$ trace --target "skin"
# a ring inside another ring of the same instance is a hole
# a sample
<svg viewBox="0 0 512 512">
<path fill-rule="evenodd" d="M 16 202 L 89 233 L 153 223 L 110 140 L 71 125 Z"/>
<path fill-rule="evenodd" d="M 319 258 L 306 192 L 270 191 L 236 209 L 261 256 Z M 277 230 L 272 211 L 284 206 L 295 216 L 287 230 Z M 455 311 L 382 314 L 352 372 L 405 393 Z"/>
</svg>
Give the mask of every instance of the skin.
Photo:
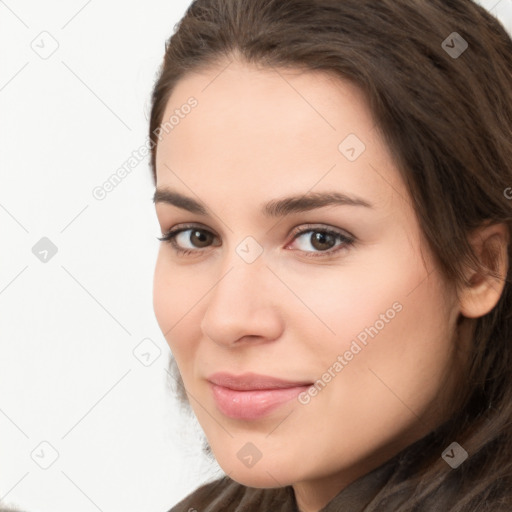
<svg viewBox="0 0 512 512">
<path fill-rule="evenodd" d="M 481 316 L 494 307 L 501 293 L 501 284 L 483 282 L 459 297 L 443 282 L 421 233 L 410 199 L 391 155 L 380 136 L 361 92 L 355 86 L 323 73 L 263 69 L 235 60 L 182 78 L 169 99 L 164 120 L 194 95 L 199 105 L 159 142 L 157 153 L 157 188 L 169 188 L 202 202 L 210 213 L 202 216 L 163 202 L 155 203 L 161 233 L 190 222 L 212 234 L 205 244 L 188 230 L 176 242 L 183 248 L 198 251 L 192 255 L 177 255 L 169 242 L 161 242 L 154 275 L 154 308 L 157 321 L 177 361 L 191 405 L 221 467 L 232 479 L 251 487 L 292 486 L 301 512 L 316 512 L 353 481 L 373 469 L 434 428 L 450 414 L 449 397 L 457 380 L 456 323 L 461 312 L 468 317 Z M 403 307 L 306 406 L 294 399 L 264 418 L 252 421 L 227 418 L 217 408 L 205 377 L 221 370 L 236 374 L 250 371 L 290 380 L 316 381 L 346 352 L 357 335 L 377 321 L 396 302 Z M 334 190 L 363 198 L 374 207 L 335 205 L 270 219 L 260 212 L 261 205 L 277 198 Z M 330 228 L 355 238 L 354 244 L 333 253 L 344 244 L 336 237 L 329 247 L 315 244 L 310 231 L 293 240 L 294 227 L 312 228 Z M 365 143 L 366 150 L 352 163 L 338 149 L 339 143 L 352 133 Z M 264 249 L 250 265 L 240 257 L 235 248 L 249 235 Z M 247 442 L 254 443 L 263 457 L 249 469 L 236 455 Z M 481 232 L 477 240 L 506 236 L 500 225 Z M 463 322 L 457 335 L 469 339 L 469 327 Z"/>
</svg>

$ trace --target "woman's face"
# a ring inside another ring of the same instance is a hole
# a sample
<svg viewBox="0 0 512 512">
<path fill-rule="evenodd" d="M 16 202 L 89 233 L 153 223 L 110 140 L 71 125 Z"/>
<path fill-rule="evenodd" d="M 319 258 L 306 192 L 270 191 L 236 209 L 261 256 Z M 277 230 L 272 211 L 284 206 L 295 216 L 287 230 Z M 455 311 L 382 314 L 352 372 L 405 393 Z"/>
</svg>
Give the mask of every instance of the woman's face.
<svg viewBox="0 0 512 512">
<path fill-rule="evenodd" d="M 177 247 L 191 253 L 178 253 L 170 242 L 161 242 L 154 278 L 154 305 L 156 318 L 177 361 L 190 402 L 222 469 L 237 482 L 256 487 L 273 487 L 332 478 L 348 483 L 431 431 L 445 416 L 443 393 L 450 391 L 454 374 L 454 331 L 459 309 L 455 296 L 446 288 L 423 239 L 405 187 L 358 88 L 322 73 L 261 69 L 235 61 L 180 80 L 169 101 L 163 122 L 175 117 L 158 144 L 156 212 L 162 233 L 177 229 L 184 230 L 173 239 Z M 214 379 L 219 372 L 230 374 L 226 379 Z"/>
</svg>

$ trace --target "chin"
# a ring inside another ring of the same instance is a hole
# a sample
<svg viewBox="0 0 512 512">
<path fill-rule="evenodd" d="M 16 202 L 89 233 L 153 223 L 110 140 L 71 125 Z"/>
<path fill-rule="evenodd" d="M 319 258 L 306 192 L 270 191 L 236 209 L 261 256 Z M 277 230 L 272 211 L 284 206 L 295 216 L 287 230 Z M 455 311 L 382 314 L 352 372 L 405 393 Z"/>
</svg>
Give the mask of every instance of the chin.
<svg viewBox="0 0 512 512">
<path fill-rule="evenodd" d="M 251 466 L 244 463 L 242 456 L 242 461 L 237 453 L 232 454 L 225 453 L 215 457 L 222 470 L 233 480 L 248 487 L 261 488 L 275 488 L 290 485 L 294 482 L 300 480 L 301 476 L 296 472 L 297 468 L 287 467 L 287 462 L 280 460 L 274 456 L 265 457 L 264 455 L 256 462 Z"/>
</svg>

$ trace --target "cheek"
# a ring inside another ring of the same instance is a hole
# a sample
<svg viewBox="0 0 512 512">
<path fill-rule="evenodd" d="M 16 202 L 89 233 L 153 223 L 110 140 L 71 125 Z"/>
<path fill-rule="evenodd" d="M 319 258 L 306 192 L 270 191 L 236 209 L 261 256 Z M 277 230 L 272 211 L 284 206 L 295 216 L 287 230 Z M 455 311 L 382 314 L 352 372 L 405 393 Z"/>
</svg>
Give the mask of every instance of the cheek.
<svg viewBox="0 0 512 512">
<path fill-rule="evenodd" d="M 153 307 L 156 319 L 163 334 L 173 353 L 178 359 L 181 345 L 190 345 L 187 338 L 194 336 L 195 325 L 198 329 L 199 323 L 197 317 L 201 300 L 207 291 L 207 286 L 199 280 L 193 277 L 192 270 L 184 269 L 179 269 L 169 261 L 165 254 L 167 248 L 161 248 L 156 263 L 153 284 Z"/>
<path fill-rule="evenodd" d="M 446 385 L 446 377 L 450 374 L 452 349 L 448 307 L 438 274 L 434 271 L 426 280 L 427 272 L 423 266 L 399 265 L 394 265 L 376 286 L 374 282 L 365 299 L 364 294 L 355 294 L 352 301 L 343 301 L 344 310 L 340 316 L 345 319 L 345 325 L 338 324 L 338 328 L 343 334 L 336 345 L 337 353 L 330 352 L 331 366 L 338 354 L 346 354 L 351 358 L 340 373 L 332 395 L 324 398 L 344 405 L 344 410 L 350 410 L 358 420 L 352 424 L 354 436 L 366 424 L 371 434 L 371 425 L 380 424 L 384 431 L 393 432 L 417 421 L 417 415 L 421 415 L 439 395 Z"/>
<path fill-rule="evenodd" d="M 304 334 L 296 338 L 308 341 L 312 361 L 321 359 L 325 363 L 336 360 L 337 355 L 349 350 L 353 340 L 357 340 L 361 347 L 369 346 L 369 341 L 377 329 L 378 333 L 389 330 L 389 326 L 401 314 L 403 301 L 407 300 L 406 295 L 413 287 L 411 283 L 420 281 L 425 273 L 409 264 L 404 266 L 394 262 L 395 267 L 384 264 L 385 257 L 380 253 L 368 254 L 365 261 L 357 255 L 353 259 L 334 269 L 323 268 L 307 274 L 289 273 L 283 277 L 288 286 L 299 297 L 300 301 L 293 297 L 286 301 L 286 313 L 290 319 L 290 325 L 300 325 L 299 332 Z"/>
<path fill-rule="evenodd" d="M 450 366 L 454 345 L 450 309 L 441 285 L 438 274 L 435 272 L 411 290 L 405 290 L 400 301 L 404 308 L 390 324 L 389 331 L 384 337 L 381 350 L 375 352 L 373 358 L 391 382 L 401 386 L 408 386 L 411 392 L 404 395 L 410 395 L 412 400 L 423 393 L 434 392 L 435 388 L 441 385 L 446 372 Z M 388 353 L 387 357 L 377 358 Z"/>
<path fill-rule="evenodd" d="M 173 288 L 165 262 L 162 256 L 162 249 L 160 249 L 156 262 L 153 280 L 153 307 L 156 318 L 163 335 L 172 328 L 175 308 L 175 296 Z"/>
<path fill-rule="evenodd" d="M 420 255 L 404 240 L 399 251 L 396 245 L 371 256 L 372 261 L 359 261 L 357 266 L 348 266 L 340 271 L 339 277 L 330 280 L 324 279 L 321 284 L 298 290 L 304 301 L 333 332 L 328 332 L 312 315 L 308 315 L 309 323 L 320 326 L 315 332 L 311 331 L 307 360 L 316 361 L 316 372 L 327 372 L 342 357 L 343 369 L 337 364 L 333 371 L 346 376 L 340 380 L 341 391 L 350 389 L 351 396 L 367 395 L 368 399 L 383 392 L 388 400 L 400 402 L 387 387 L 401 390 L 402 396 L 414 403 L 422 395 L 433 394 L 442 381 L 451 361 L 452 342 L 450 328 L 450 305 L 447 301 L 440 277 L 428 261 L 426 269 Z M 306 330 L 308 322 L 305 318 L 303 323 Z"/>
</svg>

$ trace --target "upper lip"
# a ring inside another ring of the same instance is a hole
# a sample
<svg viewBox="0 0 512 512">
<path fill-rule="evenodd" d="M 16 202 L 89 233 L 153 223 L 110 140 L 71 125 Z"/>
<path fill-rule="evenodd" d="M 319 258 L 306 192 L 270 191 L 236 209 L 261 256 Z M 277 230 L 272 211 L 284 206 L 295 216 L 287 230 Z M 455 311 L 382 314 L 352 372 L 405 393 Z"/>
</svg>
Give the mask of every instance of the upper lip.
<svg viewBox="0 0 512 512">
<path fill-rule="evenodd" d="M 240 391 L 254 390 L 291 388 L 301 386 L 311 385 L 312 383 L 308 381 L 289 381 L 270 376 L 253 373 L 245 373 L 241 375 L 235 375 L 223 372 L 218 372 L 207 377 L 208 382 L 227 388 Z"/>
</svg>

